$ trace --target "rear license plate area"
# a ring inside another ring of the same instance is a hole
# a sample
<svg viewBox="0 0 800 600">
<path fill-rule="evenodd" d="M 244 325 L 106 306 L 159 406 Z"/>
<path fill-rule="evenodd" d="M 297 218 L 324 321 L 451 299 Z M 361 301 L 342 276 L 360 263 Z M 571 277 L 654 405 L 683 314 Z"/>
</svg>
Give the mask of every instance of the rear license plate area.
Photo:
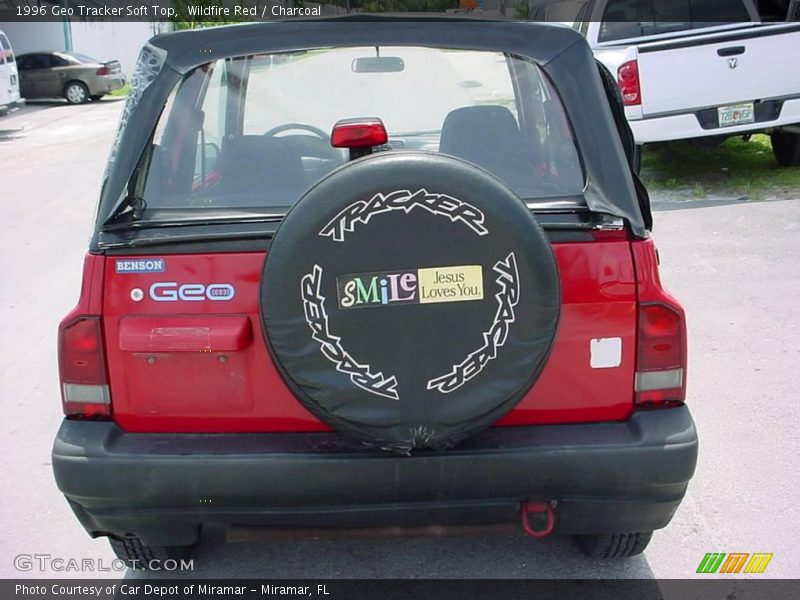
<svg viewBox="0 0 800 600">
<path fill-rule="evenodd" d="M 745 103 L 741 104 L 718 107 L 718 122 L 720 127 L 727 127 L 751 123 L 755 122 L 754 107 L 754 103 Z"/>
</svg>

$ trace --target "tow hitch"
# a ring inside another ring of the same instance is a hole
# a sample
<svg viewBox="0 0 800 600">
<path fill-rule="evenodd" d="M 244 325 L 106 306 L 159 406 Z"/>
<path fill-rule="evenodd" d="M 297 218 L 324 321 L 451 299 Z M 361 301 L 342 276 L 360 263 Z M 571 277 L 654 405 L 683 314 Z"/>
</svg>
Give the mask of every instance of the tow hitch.
<svg viewBox="0 0 800 600">
<path fill-rule="evenodd" d="M 520 515 L 522 527 L 525 533 L 530 536 L 536 538 L 542 538 L 548 535 L 553 531 L 554 525 L 554 520 L 553 503 L 549 502 L 530 502 L 524 501 L 520 503 Z M 534 515 L 533 520 L 530 515 Z"/>
</svg>

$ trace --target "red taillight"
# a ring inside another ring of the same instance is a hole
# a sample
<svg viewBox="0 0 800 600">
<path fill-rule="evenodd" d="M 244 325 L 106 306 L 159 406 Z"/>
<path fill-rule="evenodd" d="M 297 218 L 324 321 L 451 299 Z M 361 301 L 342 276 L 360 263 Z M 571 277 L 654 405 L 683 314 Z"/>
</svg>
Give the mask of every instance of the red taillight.
<svg viewBox="0 0 800 600">
<path fill-rule="evenodd" d="M 346 119 L 338 121 L 334 126 L 331 135 L 331 146 L 339 148 L 364 148 L 378 146 L 388 143 L 388 136 L 385 127 L 381 119 L 375 118 L 373 119 Z"/>
<path fill-rule="evenodd" d="M 617 74 L 619 86 L 623 100 L 624 105 L 628 106 L 639 105 L 642 103 L 638 65 L 637 59 L 625 63 L 620 66 Z"/>
<path fill-rule="evenodd" d="M 635 389 L 637 403 L 663 404 L 669 402 L 681 402 L 685 401 L 686 339 L 685 322 L 682 312 L 668 305 L 659 303 L 642 303 L 639 308 L 639 323 Z"/>
<path fill-rule="evenodd" d="M 95 417 L 108 417 L 110 413 L 110 398 L 106 375 L 101 324 L 98 316 L 81 316 L 61 326 L 59 333 L 59 365 L 61 384 L 63 409 L 66 416 Z"/>
<path fill-rule="evenodd" d="M 95 75 L 102 76 L 109 75 L 110 71 L 109 67 L 105 66 L 98 68 Z"/>
</svg>

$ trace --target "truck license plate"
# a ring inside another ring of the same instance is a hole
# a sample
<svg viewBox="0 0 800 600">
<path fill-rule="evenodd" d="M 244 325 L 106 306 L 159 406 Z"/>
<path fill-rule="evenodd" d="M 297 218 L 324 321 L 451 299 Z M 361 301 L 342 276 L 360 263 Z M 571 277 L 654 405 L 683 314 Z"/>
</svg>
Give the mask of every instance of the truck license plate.
<svg viewBox="0 0 800 600">
<path fill-rule="evenodd" d="M 740 104 L 720 107 L 718 109 L 718 122 L 720 127 L 732 126 L 736 125 L 752 123 L 755 121 L 754 112 L 754 107 L 753 103 Z"/>
</svg>

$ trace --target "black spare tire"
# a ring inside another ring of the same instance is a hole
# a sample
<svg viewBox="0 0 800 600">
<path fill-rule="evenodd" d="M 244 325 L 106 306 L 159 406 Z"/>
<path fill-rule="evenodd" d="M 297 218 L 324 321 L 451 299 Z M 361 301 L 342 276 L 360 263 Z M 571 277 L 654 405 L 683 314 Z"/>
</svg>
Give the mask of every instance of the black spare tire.
<svg viewBox="0 0 800 600">
<path fill-rule="evenodd" d="M 441 154 L 388 152 L 349 163 L 313 185 L 289 212 L 272 240 L 262 272 L 261 309 L 265 335 L 274 360 L 286 382 L 303 405 L 331 427 L 386 449 L 405 452 L 415 448 L 445 448 L 489 425 L 514 406 L 530 388 L 544 364 L 557 327 L 560 299 L 556 266 L 548 238 L 524 202 L 495 177 L 469 163 Z"/>
</svg>

